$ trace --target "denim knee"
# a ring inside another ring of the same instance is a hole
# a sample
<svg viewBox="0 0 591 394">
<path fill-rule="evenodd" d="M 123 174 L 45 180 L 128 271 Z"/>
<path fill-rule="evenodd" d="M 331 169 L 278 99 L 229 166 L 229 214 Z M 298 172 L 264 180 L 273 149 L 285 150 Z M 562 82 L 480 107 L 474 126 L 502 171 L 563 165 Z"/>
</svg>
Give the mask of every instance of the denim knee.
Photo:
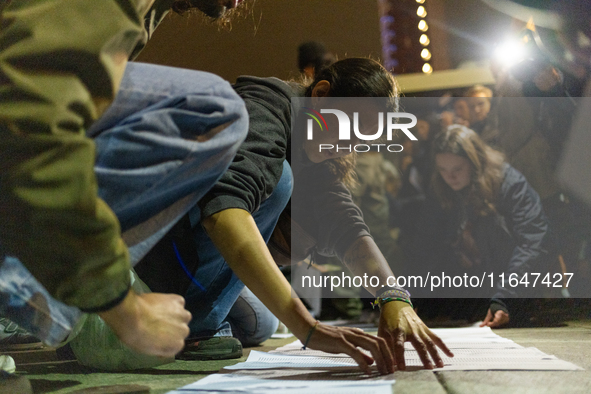
<svg viewBox="0 0 591 394">
<path fill-rule="evenodd" d="M 257 346 L 271 337 L 277 330 L 279 324 L 279 320 L 266 308 L 265 311 L 259 313 L 258 318 L 260 319 L 259 326 L 256 332 L 248 338 L 241 340 L 244 346 Z"/>
<path fill-rule="evenodd" d="M 231 326 L 233 335 L 240 340 L 243 346 L 256 346 L 268 339 L 276 332 L 279 321 L 264 305 L 248 288 L 244 287 L 229 313 L 227 319 Z"/>
</svg>

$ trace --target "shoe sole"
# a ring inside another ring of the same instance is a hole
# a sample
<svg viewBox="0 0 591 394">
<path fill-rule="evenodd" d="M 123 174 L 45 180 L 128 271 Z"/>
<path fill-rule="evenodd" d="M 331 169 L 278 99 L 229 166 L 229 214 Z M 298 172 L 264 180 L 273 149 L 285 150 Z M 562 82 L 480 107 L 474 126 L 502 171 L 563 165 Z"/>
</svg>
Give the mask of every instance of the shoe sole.
<svg viewBox="0 0 591 394">
<path fill-rule="evenodd" d="M 234 359 L 242 357 L 243 353 L 242 349 L 237 350 L 233 350 L 228 353 L 218 354 L 205 355 L 191 354 L 191 351 L 184 352 L 177 356 L 177 359 L 186 360 L 195 360 L 202 361 L 213 360 L 217 360 Z"/>
</svg>

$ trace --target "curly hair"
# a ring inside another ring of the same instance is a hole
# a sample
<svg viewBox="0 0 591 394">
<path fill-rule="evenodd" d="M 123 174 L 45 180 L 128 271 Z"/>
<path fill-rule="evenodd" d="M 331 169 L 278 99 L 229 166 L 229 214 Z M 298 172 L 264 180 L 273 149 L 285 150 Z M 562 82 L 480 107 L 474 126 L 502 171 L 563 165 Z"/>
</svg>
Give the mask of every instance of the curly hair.
<svg viewBox="0 0 591 394">
<path fill-rule="evenodd" d="M 171 6 L 171 10 L 176 14 L 183 16 L 187 15 L 192 16 L 198 15 L 204 21 L 212 24 L 222 30 L 231 30 L 231 20 L 250 14 L 253 5 L 255 0 L 248 2 L 241 3 L 238 7 L 230 9 L 226 9 L 222 15 L 213 17 L 212 14 L 215 14 L 218 6 L 215 2 L 204 0 L 173 0 Z"/>
<path fill-rule="evenodd" d="M 473 130 L 461 125 L 452 125 L 435 137 L 432 147 L 432 154 L 435 159 L 436 154 L 450 153 L 467 159 L 470 163 L 472 173 L 466 201 L 472 206 L 477 214 L 484 216 L 496 212 L 495 205 L 503 178 L 504 155 L 485 144 Z M 432 186 L 444 209 L 451 209 L 457 199 L 457 195 L 444 180 L 438 171 L 434 171 L 432 178 Z"/>
</svg>

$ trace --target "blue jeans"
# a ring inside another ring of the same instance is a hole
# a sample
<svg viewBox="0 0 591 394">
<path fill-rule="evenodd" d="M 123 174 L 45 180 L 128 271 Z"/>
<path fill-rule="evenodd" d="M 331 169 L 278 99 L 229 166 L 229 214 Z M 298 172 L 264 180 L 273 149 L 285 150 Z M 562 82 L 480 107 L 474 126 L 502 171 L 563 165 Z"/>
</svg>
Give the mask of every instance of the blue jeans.
<svg viewBox="0 0 591 394">
<path fill-rule="evenodd" d="M 191 209 L 190 215 L 198 251 L 199 265 L 194 277 L 203 287 L 191 284 L 185 296 L 187 309 L 192 313 L 193 317 L 190 326 L 192 336 L 203 336 L 210 335 L 228 329 L 227 318 L 230 311 L 244 287 L 243 283 L 237 278 L 218 251 L 199 223 L 200 217 L 199 207 Z M 285 161 L 281 178 L 271 195 L 261 203 L 259 210 L 252 215 L 259 230 L 267 243 L 280 215 L 290 199 L 293 187 L 293 176 L 289 164 Z M 247 309 L 239 310 L 240 304 L 233 311 L 235 317 L 249 313 L 248 309 L 254 310 L 254 316 L 243 330 L 250 333 L 250 340 L 244 338 L 247 344 L 253 339 L 267 338 L 275 331 L 277 324 L 276 318 L 253 296 L 248 298 L 250 307 L 241 301 L 241 304 Z M 233 319 L 230 315 L 230 322 L 237 326 L 237 321 L 246 321 L 238 318 Z M 238 338 L 242 334 L 235 333 Z M 253 324 L 259 328 L 252 328 Z"/>
<path fill-rule="evenodd" d="M 47 291 L 22 264 L 19 260 L 13 257 L 6 257 L 0 266 L 0 315 L 8 318 L 24 328 L 50 346 L 56 346 L 66 338 L 82 314 L 78 308 L 68 306 L 52 298 Z"/>
<path fill-rule="evenodd" d="M 240 293 L 238 298 L 230 310 L 227 319 L 231 329 L 233 336 L 240 340 L 243 346 L 248 347 L 256 346 L 268 339 L 277 331 L 279 321 L 246 286 Z"/>
<path fill-rule="evenodd" d="M 215 183 L 228 167 L 248 130 L 248 115 L 244 103 L 227 82 L 212 74 L 190 70 L 137 63 L 129 63 L 116 99 L 102 118 L 88 130 L 88 134 L 94 138 L 97 146 L 97 156 L 95 170 L 99 186 L 99 195 L 115 212 L 121 224 L 122 236 L 129 248 L 132 265 L 136 264 L 162 237 Z"/>
<path fill-rule="evenodd" d="M 138 262 L 179 219 L 189 211 L 227 169 L 248 130 L 248 116 L 244 103 L 227 82 L 210 73 L 137 63 L 129 63 L 116 99 L 103 116 L 88 131 L 87 135 L 95 139 L 97 148 L 96 174 L 99 185 L 99 196 L 105 200 L 117 215 L 122 225 L 122 236 L 129 248 L 132 265 Z M 0 268 L 0 314 L 9 318 L 53 347 L 66 337 L 80 315 L 76 308 L 69 307 L 53 299 L 17 259 L 6 257 Z"/>
</svg>

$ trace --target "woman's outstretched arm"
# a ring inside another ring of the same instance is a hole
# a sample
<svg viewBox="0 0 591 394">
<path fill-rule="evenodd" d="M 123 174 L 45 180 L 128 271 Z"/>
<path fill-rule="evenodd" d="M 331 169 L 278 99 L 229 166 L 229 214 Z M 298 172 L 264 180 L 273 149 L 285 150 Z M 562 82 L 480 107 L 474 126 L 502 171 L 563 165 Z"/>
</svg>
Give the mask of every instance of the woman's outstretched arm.
<svg viewBox="0 0 591 394">
<path fill-rule="evenodd" d="M 304 343 L 316 322 L 299 299 L 293 296 L 291 286 L 280 271 L 272 258 L 252 216 L 247 211 L 240 209 L 226 209 L 205 218 L 202 223 L 208 234 L 232 270 L 241 280 L 265 305 L 277 317 Z M 358 329 L 336 327 L 318 324 L 309 339 L 308 347 L 332 353 L 345 353 L 351 356 L 363 370 L 369 373 L 369 366 L 375 360 L 379 373 L 386 374 L 394 371 L 394 359 L 385 340 L 365 333 Z M 370 350 L 372 357 L 365 355 L 359 348 Z"/>
</svg>

